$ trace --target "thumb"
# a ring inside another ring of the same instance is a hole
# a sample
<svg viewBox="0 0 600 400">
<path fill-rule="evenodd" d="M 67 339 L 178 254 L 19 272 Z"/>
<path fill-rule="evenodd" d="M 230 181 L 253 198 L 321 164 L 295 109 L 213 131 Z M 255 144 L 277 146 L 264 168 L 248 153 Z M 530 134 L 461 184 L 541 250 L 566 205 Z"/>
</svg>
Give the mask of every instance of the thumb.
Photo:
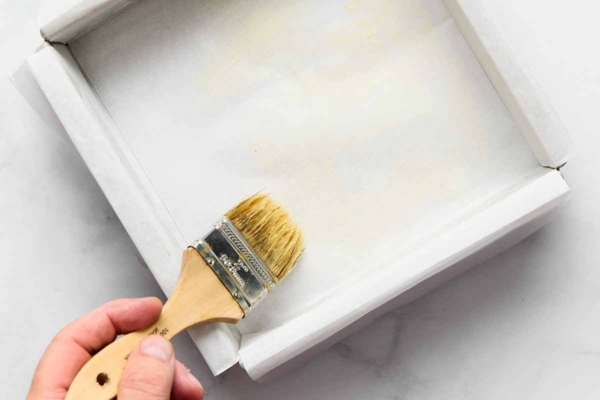
<svg viewBox="0 0 600 400">
<path fill-rule="evenodd" d="M 134 350 L 129 357 L 119 384 L 118 396 L 118 400 L 169 400 L 174 379 L 175 361 L 173 348 L 170 342 L 158 335 L 151 335 L 142 341 Z"/>
</svg>

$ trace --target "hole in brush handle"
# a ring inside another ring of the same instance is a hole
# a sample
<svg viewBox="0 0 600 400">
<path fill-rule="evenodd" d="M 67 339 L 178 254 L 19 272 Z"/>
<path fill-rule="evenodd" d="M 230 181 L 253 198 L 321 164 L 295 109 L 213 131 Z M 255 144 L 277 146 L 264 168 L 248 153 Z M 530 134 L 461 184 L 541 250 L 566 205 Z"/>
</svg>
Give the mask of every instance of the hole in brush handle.
<svg viewBox="0 0 600 400">
<path fill-rule="evenodd" d="M 103 373 L 99 373 L 96 378 L 97 383 L 101 386 L 103 386 L 107 383 L 108 383 L 110 379 L 106 373 L 102 372 Z"/>
</svg>

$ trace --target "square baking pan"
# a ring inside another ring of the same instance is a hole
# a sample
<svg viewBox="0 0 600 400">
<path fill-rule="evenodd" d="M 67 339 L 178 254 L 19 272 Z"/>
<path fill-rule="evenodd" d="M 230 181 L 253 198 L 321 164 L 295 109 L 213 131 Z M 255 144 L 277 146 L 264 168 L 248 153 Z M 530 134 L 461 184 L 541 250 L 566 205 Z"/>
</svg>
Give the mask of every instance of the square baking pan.
<svg viewBox="0 0 600 400">
<path fill-rule="evenodd" d="M 253 379 L 264 380 L 286 371 L 394 307 L 399 306 L 524 238 L 549 220 L 555 210 L 569 198 L 569 189 L 559 171 L 570 153 L 563 126 L 525 66 L 514 56 L 481 2 L 461 0 L 345 1 L 158 1 L 71 1 L 63 3 L 47 2 L 38 15 L 46 45 L 26 61 L 31 72 L 165 292 L 170 293 L 178 277 L 181 251 L 238 201 L 261 190 L 270 193 L 288 209 L 306 233 L 306 249 L 298 268 L 252 313 L 237 326 L 218 324 L 189 332 L 215 375 L 239 362 Z"/>
</svg>

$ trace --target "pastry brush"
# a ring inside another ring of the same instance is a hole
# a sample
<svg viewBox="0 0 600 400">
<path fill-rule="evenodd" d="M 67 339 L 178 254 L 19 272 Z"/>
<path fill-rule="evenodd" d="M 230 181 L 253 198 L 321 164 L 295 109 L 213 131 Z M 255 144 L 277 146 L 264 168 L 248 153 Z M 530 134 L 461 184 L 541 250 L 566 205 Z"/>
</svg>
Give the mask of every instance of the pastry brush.
<svg viewBox="0 0 600 400">
<path fill-rule="evenodd" d="M 303 249 L 303 234 L 286 211 L 265 194 L 257 194 L 243 201 L 224 215 L 205 236 L 195 242 L 184 251 L 179 280 L 170 298 L 164 306 L 159 319 L 148 328 L 124 335 L 92 357 L 88 363 L 81 369 L 69 389 L 66 400 L 80 400 L 84 399 L 109 400 L 116 397 L 119 380 L 129 354 L 142 339 L 152 334 L 157 334 L 169 339 L 190 327 L 209 323 L 220 322 L 235 324 L 247 315 L 293 268 Z"/>
</svg>

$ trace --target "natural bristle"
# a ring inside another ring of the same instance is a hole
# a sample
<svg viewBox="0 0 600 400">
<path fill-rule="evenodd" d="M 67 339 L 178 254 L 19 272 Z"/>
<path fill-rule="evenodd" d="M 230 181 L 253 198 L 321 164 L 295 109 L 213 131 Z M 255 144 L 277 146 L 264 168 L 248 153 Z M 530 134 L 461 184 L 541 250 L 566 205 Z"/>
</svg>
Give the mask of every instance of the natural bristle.
<svg viewBox="0 0 600 400">
<path fill-rule="evenodd" d="M 259 193 L 243 201 L 229 211 L 225 215 L 241 233 L 277 278 L 282 279 L 292 270 L 303 249 L 303 235 L 301 230 L 291 219 L 290 214 L 265 194 Z"/>
</svg>

